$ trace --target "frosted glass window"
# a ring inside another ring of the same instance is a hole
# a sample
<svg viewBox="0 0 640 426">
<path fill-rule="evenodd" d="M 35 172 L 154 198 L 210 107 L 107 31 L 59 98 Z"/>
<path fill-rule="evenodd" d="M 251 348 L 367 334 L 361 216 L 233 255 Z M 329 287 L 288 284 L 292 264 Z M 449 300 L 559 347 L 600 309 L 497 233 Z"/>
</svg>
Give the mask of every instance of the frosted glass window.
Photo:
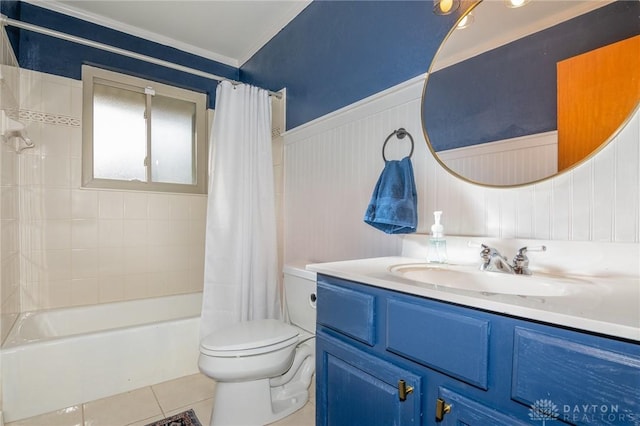
<svg viewBox="0 0 640 426">
<path fill-rule="evenodd" d="M 93 107 L 93 144 L 94 178 L 146 181 L 145 159 L 146 155 L 146 123 L 145 116 L 146 102 L 144 93 L 138 93 L 114 87 L 96 84 L 94 88 Z"/>
<path fill-rule="evenodd" d="M 83 65 L 83 135 L 82 158 L 82 186 L 89 187 L 206 194 L 206 174 L 207 144 L 206 95 L 188 90 L 148 80 Z"/>
<path fill-rule="evenodd" d="M 152 180 L 156 182 L 162 182 L 186 184 L 193 184 L 195 177 L 193 168 L 195 152 L 195 103 L 157 95 L 152 98 L 151 143 L 151 162 Z"/>
</svg>

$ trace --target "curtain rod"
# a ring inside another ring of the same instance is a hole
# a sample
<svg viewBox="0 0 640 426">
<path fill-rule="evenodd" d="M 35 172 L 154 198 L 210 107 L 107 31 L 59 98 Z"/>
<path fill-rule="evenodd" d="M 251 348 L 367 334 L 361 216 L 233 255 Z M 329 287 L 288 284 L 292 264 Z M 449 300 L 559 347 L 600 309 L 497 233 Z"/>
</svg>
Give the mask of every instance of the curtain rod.
<svg viewBox="0 0 640 426">
<path fill-rule="evenodd" d="M 86 39 L 24 22 L 10 18 L 4 15 L 0 15 L 0 26 L 11 26 L 35 32 L 57 38 L 95 48 L 128 57 L 184 72 L 202 77 L 219 81 L 227 81 L 235 85 L 243 83 L 213 74 L 160 59 L 116 47 L 102 43 Z M 269 95 L 281 99 L 283 95 L 278 92 L 268 91 Z"/>
</svg>

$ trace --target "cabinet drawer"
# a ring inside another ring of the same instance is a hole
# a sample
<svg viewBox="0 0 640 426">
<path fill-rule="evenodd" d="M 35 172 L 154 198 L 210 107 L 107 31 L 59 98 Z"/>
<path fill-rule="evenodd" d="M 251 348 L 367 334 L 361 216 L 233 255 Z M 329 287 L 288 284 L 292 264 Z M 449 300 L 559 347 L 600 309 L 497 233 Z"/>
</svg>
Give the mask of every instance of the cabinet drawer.
<svg viewBox="0 0 640 426">
<path fill-rule="evenodd" d="M 375 296 L 318 281 L 317 288 L 318 305 L 317 314 L 317 322 L 371 346 L 375 345 Z"/>
<path fill-rule="evenodd" d="M 605 348 L 601 344 L 597 347 L 571 340 L 553 336 L 516 326 L 514 338 L 513 373 L 511 394 L 514 400 L 530 406 L 544 402 L 552 402 L 557 408 L 556 414 L 561 419 L 574 424 L 632 424 L 640 410 L 640 345 L 625 344 L 624 352 Z"/>
<path fill-rule="evenodd" d="M 447 412 L 443 417 L 442 426 L 451 426 L 466 425 L 473 426 L 480 425 L 503 426 L 524 426 L 531 425 L 531 423 L 522 421 L 499 411 L 489 406 L 465 397 L 446 388 L 440 387 L 438 394 L 440 399 L 449 407 Z"/>
<path fill-rule="evenodd" d="M 421 305 L 390 299 L 387 304 L 387 330 L 386 349 L 483 389 L 487 389 L 489 330 L 489 321 L 477 319 L 440 308 L 436 310 Z"/>
</svg>

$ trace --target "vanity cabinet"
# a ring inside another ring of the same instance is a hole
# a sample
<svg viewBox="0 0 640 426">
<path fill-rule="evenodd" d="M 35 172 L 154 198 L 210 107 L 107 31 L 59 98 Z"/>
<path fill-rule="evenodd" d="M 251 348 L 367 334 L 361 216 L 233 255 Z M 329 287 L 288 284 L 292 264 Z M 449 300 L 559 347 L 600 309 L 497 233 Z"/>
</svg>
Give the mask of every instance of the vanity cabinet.
<svg viewBox="0 0 640 426">
<path fill-rule="evenodd" d="M 520 319 L 319 274 L 317 290 L 317 382 L 316 404 L 318 425 L 520 425 L 543 424 L 552 420 L 570 424 L 637 425 L 640 421 L 640 346 L 637 342 L 625 341 Z"/>
</svg>

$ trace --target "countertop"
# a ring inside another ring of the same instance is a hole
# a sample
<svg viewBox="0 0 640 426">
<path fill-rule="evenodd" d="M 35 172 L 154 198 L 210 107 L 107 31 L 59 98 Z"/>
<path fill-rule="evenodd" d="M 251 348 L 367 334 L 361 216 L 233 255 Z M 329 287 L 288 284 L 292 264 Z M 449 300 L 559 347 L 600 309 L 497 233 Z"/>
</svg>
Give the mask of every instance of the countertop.
<svg viewBox="0 0 640 426">
<path fill-rule="evenodd" d="M 403 264 L 424 263 L 423 259 L 404 257 L 381 257 L 376 258 L 309 264 L 306 269 L 322 274 L 409 294 L 420 296 L 493 312 L 538 321 L 640 342 L 640 281 L 637 276 L 616 275 L 604 276 L 588 276 L 580 277 L 586 283 L 583 290 L 568 295 L 558 296 L 527 296 L 483 293 L 446 287 L 407 279 L 391 272 L 390 267 Z"/>
</svg>

